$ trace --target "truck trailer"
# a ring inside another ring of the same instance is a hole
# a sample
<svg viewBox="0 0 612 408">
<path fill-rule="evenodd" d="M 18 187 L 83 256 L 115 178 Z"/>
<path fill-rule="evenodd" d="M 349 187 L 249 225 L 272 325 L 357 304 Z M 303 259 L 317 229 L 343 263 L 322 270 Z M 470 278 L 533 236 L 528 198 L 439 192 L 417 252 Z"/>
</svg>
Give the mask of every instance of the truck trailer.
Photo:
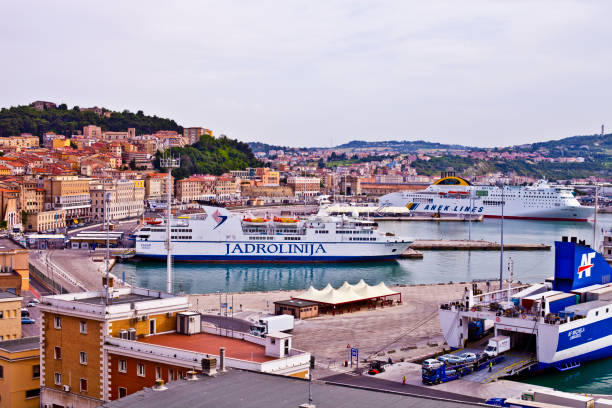
<svg viewBox="0 0 612 408">
<path fill-rule="evenodd" d="M 250 333 L 253 335 L 263 337 L 270 333 L 277 332 L 285 332 L 293 330 L 294 326 L 294 316 L 290 315 L 282 314 L 284 315 L 269 316 L 263 317 L 259 319 L 259 321 L 250 327 Z"/>
</svg>

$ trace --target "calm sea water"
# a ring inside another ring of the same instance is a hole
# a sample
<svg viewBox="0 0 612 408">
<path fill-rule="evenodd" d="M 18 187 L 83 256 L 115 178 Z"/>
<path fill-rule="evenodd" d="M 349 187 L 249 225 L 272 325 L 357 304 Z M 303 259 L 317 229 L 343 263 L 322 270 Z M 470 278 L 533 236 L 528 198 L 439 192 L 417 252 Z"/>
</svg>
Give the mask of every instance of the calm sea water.
<svg viewBox="0 0 612 408">
<path fill-rule="evenodd" d="M 423 260 L 403 260 L 387 263 L 291 265 L 257 264 L 250 265 L 186 264 L 175 264 L 175 289 L 187 293 L 197 293 L 255 291 L 286 289 L 306 289 L 311 285 L 320 289 L 329 283 L 338 288 L 345 280 L 355 284 L 360 278 L 372 285 L 382 281 L 390 285 L 468 281 L 475 279 L 495 279 L 499 277 L 500 257 L 497 251 L 426 251 Z M 568 391 L 607 394 L 612 394 L 612 359 L 586 364 L 567 373 L 549 372 L 521 379 L 522 381 Z M 506 243 L 545 243 L 551 245 L 562 236 L 576 236 L 590 243 L 593 235 L 592 224 L 582 223 L 505 220 L 504 225 L 504 239 Z M 399 235 L 419 239 L 466 239 L 468 235 L 468 224 L 455 222 L 381 222 L 379 228 L 383 231 L 392 231 Z M 514 266 L 514 279 L 526 282 L 539 282 L 553 274 L 554 260 L 554 250 L 548 251 L 505 251 L 503 265 L 505 275 L 510 257 Z M 119 263 L 113 270 L 117 276 L 134 276 L 137 285 L 157 289 L 165 289 L 165 264 L 155 262 Z M 472 224 L 472 238 L 500 242 L 500 220 L 488 220 Z M 601 225 L 612 226 L 612 214 L 598 216 Z"/>
</svg>

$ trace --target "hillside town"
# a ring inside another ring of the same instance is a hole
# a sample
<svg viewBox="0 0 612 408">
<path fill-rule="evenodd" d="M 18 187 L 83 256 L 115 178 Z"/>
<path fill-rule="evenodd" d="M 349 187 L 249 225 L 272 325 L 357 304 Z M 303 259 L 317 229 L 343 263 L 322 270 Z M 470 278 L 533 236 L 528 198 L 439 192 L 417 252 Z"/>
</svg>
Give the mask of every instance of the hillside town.
<svg viewBox="0 0 612 408">
<path fill-rule="evenodd" d="M 154 166 L 155 155 L 173 148 L 193 145 L 204 135 L 214 137 L 213 131 L 203 127 L 186 127 L 182 133 L 161 130 L 151 134 L 141 134 L 134 127 L 121 131 L 108 131 L 94 125 L 86 125 L 74 135 L 65 135 L 48 132 L 40 135 L 22 134 L 0 139 L 0 221 L 2 226 L 14 232 L 55 232 L 85 224 L 99 222 L 103 219 L 103 192 L 109 193 L 108 220 L 119 220 L 137 217 L 166 199 L 168 173 L 157 171 Z M 388 148 L 304 149 L 255 151 L 255 156 L 263 163 L 261 167 L 236 170 L 221 175 L 195 174 L 172 182 L 171 188 L 177 203 L 212 202 L 223 205 L 256 205 L 312 202 L 320 194 L 339 196 L 335 200 L 341 200 L 343 196 L 357 196 L 361 200 L 372 199 L 391 192 L 423 189 L 439 176 L 419 174 L 412 165 L 415 160 L 427 161 L 434 157 L 449 154 L 483 160 L 518 160 L 580 163 L 584 157 L 547 157 L 545 148 L 534 153 L 520 152 L 472 151 L 424 149 L 414 154 L 403 154 Z M 480 184 L 526 184 L 536 182 L 535 178 L 517 174 L 488 173 L 483 175 L 473 175 L 471 181 Z M 54 102 L 36 101 L 30 105 L 39 110 L 55 108 Z M 568 180 L 572 185 L 606 181 L 594 176 L 587 179 Z M 81 109 L 104 115 L 109 111 L 94 107 Z"/>
</svg>

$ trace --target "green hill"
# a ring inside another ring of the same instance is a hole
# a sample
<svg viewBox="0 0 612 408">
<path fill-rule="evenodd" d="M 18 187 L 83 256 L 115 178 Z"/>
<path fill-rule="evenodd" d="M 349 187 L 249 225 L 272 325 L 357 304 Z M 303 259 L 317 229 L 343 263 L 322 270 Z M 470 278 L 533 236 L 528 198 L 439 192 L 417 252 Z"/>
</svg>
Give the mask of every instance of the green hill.
<svg viewBox="0 0 612 408">
<path fill-rule="evenodd" d="M 141 111 L 135 113 L 125 110 L 121 112 L 111 112 L 110 117 L 101 116 L 91 111 L 80 111 L 77 106 L 69 110 L 64 103 L 55 108 L 39 111 L 30 106 L 20 106 L 0 109 L 0 137 L 14 136 L 23 133 L 29 133 L 40 136 L 46 132 L 50 131 L 68 136 L 75 134 L 86 125 L 99 125 L 103 130 L 114 131 L 124 131 L 130 128 L 136 128 L 137 134 L 149 134 L 161 130 L 170 130 L 182 133 L 183 129 L 174 120 L 146 115 Z"/>
<path fill-rule="evenodd" d="M 173 176 L 178 179 L 182 179 L 188 177 L 193 174 L 209 174 L 220 175 L 231 170 L 239 170 L 248 167 L 261 167 L 263 164 L 257 160 L 248 144 L 243 142 L 225 137 L 215 138 L 207 135 L 203 135 L 198 142 L 193 145 L 180 148 L 171 148 L 171 155 L 181 158 L 181 166 L 172 172 Z M 154 163 L 155 167 L 159 169 L 159 159 L 162 153 L 158 152 Z"/>
</svg>

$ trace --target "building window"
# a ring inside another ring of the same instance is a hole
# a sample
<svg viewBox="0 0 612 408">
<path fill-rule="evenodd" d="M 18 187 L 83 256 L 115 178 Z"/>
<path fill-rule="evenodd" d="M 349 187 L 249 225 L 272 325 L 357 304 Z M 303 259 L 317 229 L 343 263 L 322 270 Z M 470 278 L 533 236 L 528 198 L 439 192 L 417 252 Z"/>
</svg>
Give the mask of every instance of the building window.
<svg viewBox="0 0 612 408">
<path fill-rule="evenodd" d="M 54 379 L 55 385 L 62 385 L 62 377 L 60 373 L 54 373 Z"/>
<path fill-rule="evenodd" d="M 127 396 L 127 389 L 124 387 L 118 387 L 118 390 L 119 398 L 123 398 L 123 397 Z"/>
<path fill-rule="evenodd" d="M 80 363 L 84 365 L 87 365 L 87 353 L 82 351 L 79 354 Z"/>
<path fill-rule="evenodd" d="M 40 395 L 40 388 L 35 388 L 37 389 L 26 390 L 25 393 L 25 397 L 26 399 L 39 397 Z"/>
<path fill-rule="evenodd" d="M 118 371 L 124 373 L 128 372 L 127 371 L 127 361 L 125 360 L 119 360 L 118 365 Z"/>
<path fill-rule="evenodd" d="M 155 334 L 156 332 L 156 320 L 154 319 L 150 319 L 149 323 L 150 325 L 150 334 Z"/>
<path fill-rule="evenodd" d="M 54 319 L 54 328 L 59 329 L 61 329 L 61 325 L 62 321 L 61 320 L 61 316 L 55 316 Z"/>
<path fill-rule="evenodd" d="M 0 319 L 3 319 L 4 317 L 4 311 L 0 311 Z"/>
<path fill-rule="evenodd" d="M 32 375 L 34 379 L 39 378 L 40 378 L 40 365 L 37 364 L 37 365 L 32 366 Z"/>
<path fill-rule="evenodd" d="M 87 322 L 83 321 L 80 321 L 80 333 L 85 334 L 87 333 Z"/>
<path fill-rule="evenodd" d="M 0 379 L 3 379 L 4 377 L 3 373 L 4 369 L 3 371 L 3 366 L 0 365 Z"/>
<path fill-rule="evenodd" d="M 61 348 L 56 346 L 55 348 L 54 346 L 54 359 L 59 360 L 61 359 Z"/>
<path fill-rule="evenodd" d="M 161 367 L 157 366 L 156 365 L 155 370 L 156 380 L 158 380 L 162 379 L 162 372 Z"/>
<path fill-rule="evenodd" d="M 174 379 L 174 370 L 172 369 L 168 369 L 168 382 L 173 381 Z"/>
<path fill-rule="evenodd" d="M 145 365 L 142 363 L 137 363 L 137 375 L 140 376 L 144 377 L 145 375 Z"/>
<path fill-rule="evenodd" d="M 80 381 L 80 391 L 85 392 L 87 391 L 87 379 L 81 378 Z"/>
</svg>

